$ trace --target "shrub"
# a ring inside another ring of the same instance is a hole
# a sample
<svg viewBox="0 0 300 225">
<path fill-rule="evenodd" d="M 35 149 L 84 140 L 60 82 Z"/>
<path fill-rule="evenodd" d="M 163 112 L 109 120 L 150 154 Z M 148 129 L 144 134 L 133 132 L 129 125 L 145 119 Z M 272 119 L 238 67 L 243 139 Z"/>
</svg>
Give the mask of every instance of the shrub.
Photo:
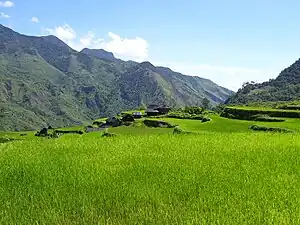
<svg viewBox="0 0 300 225">
<path fill-rule="evenodd" d="M 47 128 L 43 128 L 35 134 L 35 136 L 44 137 L 48 136 L 48 129 Z"/>
<path fill-rule="evenodd" d="M 124 114 L 122 117 L 122 122 L 134 122 L 134 116 L 129 114 Z"/>
<path fill-rule="evenodd" d="M 281 105 L 283 106 L 279 106 L 278 109 L 289 110 L 300 110 L 300 105 Z"/>
<path fill-rule="evenodd" d="M 226 107 L 221 115 L 223 117 L 231 118 L 229 116 L 233 115 L 232 116 L 233 120 L 234 119 L 251 120 L 251 117 L 258 114 L 263 115 L 267 115 L 271 117 L 275 117 L 292 118 L 300 118 L 300 112 L 296 111 L 280 110 L 266 110 L 241 108 L 227 107 Z"/>
<path fill-rule="evenodd" d="M 0 137 L 0 144 L 3 143 L 12 142 L 10 141 L 15 141 L 16 139 L 11 138 L 7 137 Z"/>
<path fill-rule="evenodd" d="M 49 135 L 49 138 L 58 138 L 62 135 L 61 134 L 56 132 L 55 130 L 53 133 Z"/>
<path fill-rule="evenodd" d="M 263 115 L 260 114 L 256 115 L 255 115 L 250 118 L 255 121 L 268 122 L 282 122 L 286 121 L 284 119 L 276 118 L 271 117 L 267 115 Z"/>
<path fill-rule="evenodd" d="M 177 135 L 188 134 L 196 134 L 196 133 L 188 131 L 185 130 L 178 126 L 176 126 L 173 131 L 173 135 Z"/>
<path fill-rule="evenodd" d="M 126 126 L 130 126 L 134 123 L 133 122 L 127 121 L 122 123 L 124 124 L 122 125 Z"/>
<path fill-rule="evenodd" d="M 189 133 L 178 126 L 177 125 L 174 129 L 173 133 L 174 135 L 183 134 L 187 134 Z"/>
<path fill-rule="evenodd" d="M 211 120 L 211 119 L 207 117 L 203 117 L 202 121 L 201 122 L 203 123 L 212 121 Z"/>
<path fill-rule="evenodd" d="M 55 130 L 56 133 L 63 134 L 77 134 L 82 135 L 85 133 L 83 131 L 79 130 L 72 130 L 68 131 L 60 130 Z"/>
<path fill-rule="evenodd" d="M 290 130 L 285 128 L 269 127 L 254 125 L 250 126 L 249 129 L 251 129 L 255 131 L 259 131 L 272 132 L 276 132 L 289 133 L 294 132 Z"/>
<path fill-rule="evenodd" d="M 112 133 L 111 133 L 107 130 L 109 129 L 105 129 L 104 133 L 100 136 L 103 137 L 116 137 L 117 135 L 118 134 Z"/>
<path fill-rule="evenodd" d="M 122 125 L 122 120 L 120 118 L 116 117 L 111 117 L 106 120 L 106 124 L 113 127 L 117 127 Z"/>
<path fill-rule="evenodd" d="M 191 114 L 177 111 L 175 112 L 171 112 L 166 116 L 170 118 L 184 119 L 188 119 L 201 120 L 203 119 L 203 115 L 195 114 Z"/>
<path fill-rule="evenodd" d="M 144 120 L 143 122 L 146 126 L 151 127 L 157 128 L 161 127 L 164 128 L 172 128 L 176 127 L 176 126 L 164 121 L 152 120 Z"/>
<path fill-rule="evenodd" d="M 201 107 L 193 106 L 188 106 L 184 108 L 183 112 L 190 114 L 196 114 L 198 115 L 203 113 L 204 111 L 205 110 Z"/>
<path fill-rule="evenodd" d="M 100 127 L 106 124 L 105 122 L 101 121 L 95 121 L 94 120 L 93 125 Z"/>
</svg>

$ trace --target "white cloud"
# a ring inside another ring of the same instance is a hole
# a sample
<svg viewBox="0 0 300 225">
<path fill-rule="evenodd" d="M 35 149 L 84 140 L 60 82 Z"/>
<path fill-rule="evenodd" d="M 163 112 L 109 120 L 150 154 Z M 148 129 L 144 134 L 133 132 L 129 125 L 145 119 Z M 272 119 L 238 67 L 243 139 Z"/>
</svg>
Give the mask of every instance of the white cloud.
<svg viewBox="0 0 300 225">
<path fill-rule="evenodd" d="M 5 2 L 0 1 L 0 7 L 5 7 L 9 8 L 14 6 L 15 5 L 14 2 L 10 1 L 3 1 Z"/>
<path fill-rule="evenodd" d="M 130 39 L 126 38 L 122 38 L 118 35 L 111 32 L 109 32 L 108 35 L 111 39 L 109 42 L 105 43 L 105 49 L 109 51 L 122 56 L 122 55 L 127 56 L 141 60 L 147 58 L 148 54 L 148 45 L 147 41 L 141 38 L 137 37 Z"/>
<path fill-rule="evenodd" d="M 89 46 L 93 45 L 94 41 L 95 40 L 93 40 L 95 36 L 94 33 L 90 32 L 87 32 L 89 33 L 85 36 L 81 38 L 80 37 L 80 41 L 79 39 L 81 46 L 82 44 L 82 48 L 87 47 L 91 47 Z"/>
<path fill-rule="evenodd" d="M 39 23 L 39 19 L 36 17 L 32 17 L 31 20 L 33 23 Z"/>
<path fill-rule="evenodd" d="M 241 87 L 244 82 L 250 81 L 261 82 L 269 80 L 270 78 L 274 78 L 278 75 L 280 71 L 276 71 L 275 69 L 267 70 L 269 69 L 256 69 L 244 67 L 227 66 L 223 66 L 202 64 L 197 64 L 178 62 L 173 62 L 165 63 L 159 62 L 153 64 L 158 65 L 169 67 L 173 70 L 188 75 L 197 76 L 209 79 L 221 86 L 228 88 L 235 91 Z"/>
<path fill-rule="evenodd" d="M 49 28 L 45 29 L 45 33 L 57 36 L 59 38 L 65 42 L 71 47 L 79 51 L 85 48 L 92 48 L 99 49 L 101 48 L 114 53 L 118 57 L 125 59 L 129 59 L 138 61 L 142 61 L 148 57 L 148 42 L 140 37 L 130 38 L 123 38 L 120 36 L 111 32 L 108 33 L 109 41 L 102 38 L 97 37 L 93 32 L 89 32 L 85 35 L 81 37 L 77 37 L 77 34 L 73 28 L 67 24 L 53 28 Z"/>
<path fill-rule="evenodd" d="M 0 14 L 0 18 L 10 18 L 10 16 L 2 12 Z"/>
<path fill-rule="evenodd" d="M 72 28 L 72 27 L 67 24 L 64 24 L 66 25 L 56 27 L 52 29 L 51 28 L 47 28 L 46 31 L 47 34 L 55 35 L 56 36 L 60 39 L 68 44 L 72 43 L 76 38 L 76 33 Z"/>
</svg>

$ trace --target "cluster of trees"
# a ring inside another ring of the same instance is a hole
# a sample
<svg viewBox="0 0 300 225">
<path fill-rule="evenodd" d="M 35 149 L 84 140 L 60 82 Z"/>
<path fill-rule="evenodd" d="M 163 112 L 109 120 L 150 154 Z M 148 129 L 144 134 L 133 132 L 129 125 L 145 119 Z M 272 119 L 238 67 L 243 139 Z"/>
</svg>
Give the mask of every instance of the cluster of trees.
<svg viewBox="0 0 300 225">
<path fill-rule="evenodd" d="M 269 102 L 288 101 L 292 101 L 300 98 L 300 60 L 298 60 L 289 67 L 283 70 L 280 74 L 276 79 L 271 79 L 268 81 L 261 83 L 256 83 L 253 81 L 244 83 L 242 87 L 238 90 L 236 94 L 228 99 L 226 103 L 229 104 L 247 104 L 255 102 Z"/>
</svg>

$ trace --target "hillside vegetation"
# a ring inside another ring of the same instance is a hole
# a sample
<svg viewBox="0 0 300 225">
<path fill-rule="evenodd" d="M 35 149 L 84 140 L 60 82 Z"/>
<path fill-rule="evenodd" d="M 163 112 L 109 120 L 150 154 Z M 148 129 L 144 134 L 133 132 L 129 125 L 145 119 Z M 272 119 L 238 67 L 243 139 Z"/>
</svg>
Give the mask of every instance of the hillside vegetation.
<svg viewBox="0 0 300 225">
<path fill-rule="evenodd" d="M 150 62 L 138 63 L 115 59 L 111 53 L 99 50 L 91 50 L 85 49 L 81 52 L 75 51 L 54 36 L 34 37 L 22 35 L 0 24 L 0 130 L 27 130 L 38 129 L 49 125 L 57 127 L 79 124 L 101 117 L 113 115 L 124 110 L 135 109 L 150 103 L 154 104 L 171 106 L 194 105 L 200 105 L 203 98 L 208 98 L 213 105 L 225 101 L 232 92 L 215 84 L 209 80 L 197 77 L 186 76 L 166 68 L 153 66 Z"/>
<path fill-rule="evenodd" d="M 289 101 L 300 100 L 300 59 L 299 59 L 289 67 L 283 70 L 280 74 L 276 79 L 272 79 L 266 82 L 261 83 L 257 83 L 251 82 L 244 84 L 243 87 L 238 90 L 238 92 L 227 100 L 227 104 L 246 104 L 256 102 L 270 102 Z"/>
<path fill-rule="evenodd" d="M 161 116 L 131 119 L 129 111 L 116 118 L 115 123 L 119 119 L 125 122 L 116 126 L 112 124 L 105 128 L 100 127 L 112 122 L 111 118 L 96 119 L 93 125 L 54 129 L 49 130 L 50 134 L 34 136 L 42 132 L 0 132 L 0 224 L 7 224 L 229 224 L 300 224 L 299 190 L 300 180 L 298 179 L 300 142 L 300 118 L 288 118 L 289 113 L 300 111 L 239 106 L 224 108 L 237 115 L 233 119 L 221 117 L 217 114 L 197 107 L 189 107 Z M 268 113 L 287 113 L 285 118 L 274 118 Z M 85 131 L 85 128 L 98 128 L 92 132 Z M 259 112 L 260 117 L 249 116 Z M 239 115 L 251 117 L 239 119 Z"/>
</svg>

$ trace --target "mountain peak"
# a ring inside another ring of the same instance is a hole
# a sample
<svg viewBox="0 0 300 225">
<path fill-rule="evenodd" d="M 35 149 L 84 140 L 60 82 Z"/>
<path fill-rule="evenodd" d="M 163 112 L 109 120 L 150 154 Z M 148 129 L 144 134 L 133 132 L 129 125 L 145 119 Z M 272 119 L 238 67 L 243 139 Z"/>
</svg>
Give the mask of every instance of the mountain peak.
<svg viewBox="0 0 300 225">
<path fill-rule="evenodd" d="M 150 70 L 154 70 L 157 68 L 155 66 L 148 61 L 143 61 L 145 62 L 140 63 L 140 67 L 141 65 L 143 68 L 152 69 Z"/>
<path fill-rule="evenodd" d="M 79 124 L 87 120 L 114 115 L 118 112 L 137 108 L 144 104 L 153 103 L 160 105 L 178 106 L 189 105 L 198 105 L 205 96 L 214 104 L 225 101 L 231 93 L 215 84 L 179 74 L 171 71 L 159 70 L 149 62 L 142 62 L 124 61 L 115 58 L 113 54 L 102 49 L 84 49 L 79 53 L 71 48 L 55 36 L 36 37 L 23 35 L 4 27 L 0 27 L 0 44 L 1 56 L 6 60 L 0 60 L 0 79 L 4 83 L 0 98 L 1 102 L 0 106 L 11 113 L 5 115 L 3 119 L 4 123 L 0 123 L 0 130 L 26 129 L 37 129 L 41 126 L 49 125 L 59 127 L 74 124 Z M 21 95 L 15 96 L 13 90 L 20 90 Z M 17 68 L 10 68 L 6 65 L 17 65 Z M 22 117 L 22 122 L 16 119 Z M 102 60 L 96 60 L 97 56 Z"/>
<path fill-rule="evenodd" d="M 61 47 L 66 47 L 70 48 L 67 44 L 57 37 L 53 35 L 49 35 L 47 36 L 42 36 L 41 38 L 55 45 L 57 45 Z"/>
<path fill-rule="evenodd" d="M 109 52 L 105 50 L 101 49 L 93 49 L 85 48 L 80 52 L 91 56 L 92 56 L 102 59 L 108 60 L 111 61 L 115 61 L 117 60 L 112 52 Z"/>
</svg>

